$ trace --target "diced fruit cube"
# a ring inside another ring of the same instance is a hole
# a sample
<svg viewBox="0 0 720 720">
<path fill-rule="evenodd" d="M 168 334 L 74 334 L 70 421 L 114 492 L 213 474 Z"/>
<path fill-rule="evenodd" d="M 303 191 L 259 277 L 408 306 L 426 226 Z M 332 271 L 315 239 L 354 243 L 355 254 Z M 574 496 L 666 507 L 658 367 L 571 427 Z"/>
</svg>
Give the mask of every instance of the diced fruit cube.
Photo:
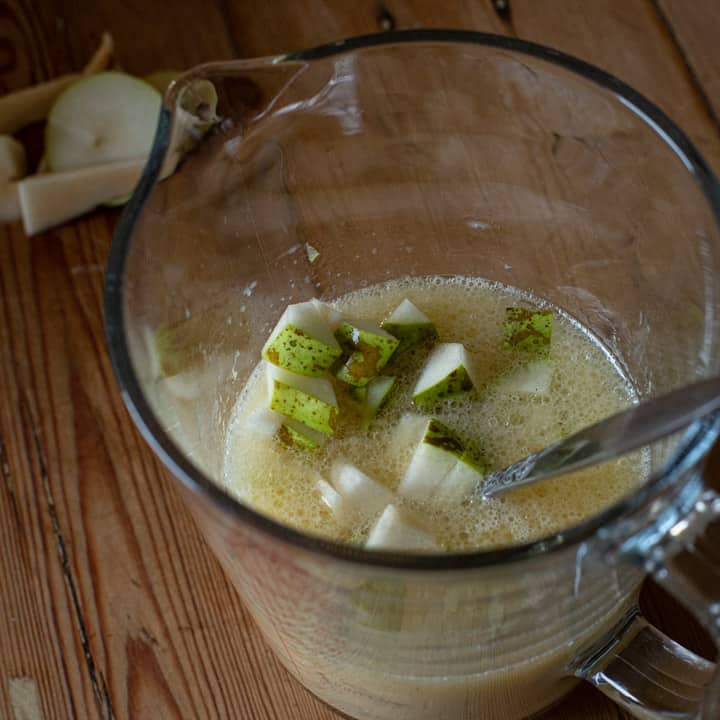
<svg viewBox="0 0 720 720">
<path fill-rule="evenodd" d="M 473 369 L 472 362 L 463 345 L 459 343 L 445 343 L 437 346 L 430 355 L 413 391 L 413 402 L 419 405 L 432 405 L 451 397 L 467 393 L 476 386 Z"/>
<path fill-rule="evenodd" d="M 269 408 L 296 420 L 314 430 L 330 435 L 334 434 L 337 421 L 338 405 L 331 382 L 326 378 L 315 378 L 298 375 L 269 364 L 266 367 L 268 387 Z"/>
<path fill-rule="evenodd" d="M 336 374 L 339 379 L 349 384 L 361 387 L 368 384 L 372 378 L 376 377 L 393 354 L 398 344 L 398 340 L 389 333 L 373 323 L 362 321 L 351 321 L 343 320 L 335 331 L 335 337 L 349 357 Z"/>
<path fill-rule="evenodd" d="M 385 403 L 386 402 L 395 383 L 395 377 L 387 376 L 379 376 L 370 381 L 366 388 L 356 388 L 360 390 L 366 389 L 366 394 L 361 421 L 361 429 L 365 430 L 369 429 L 371 422 Z"/>
<path fill-rule="evenodd" d="M 308 376 L 319 376 L 325 373 L 341 355 L 341 350 L 322 312 L 316 303 L 310 302 L 288 305 L 262 350 L 262 357 L 271 363 L 285 370 Z"/>
<path fill-rule="evenodd" d="M 333 486 L 359 518 L 371 517 L 378 514 L 381 510 L 393 500 L 393 493 L 382 484 L 371 478 L 351 464 L 344 462 L 338 462 L 332 467 L 331 478 Z"/>
<path fill-rule="evenodd" d="M 506 319 L 503 325 L 504 336 L 503 348 L 529 352 L 543 356 L 547 356 L 550 350 L 553 318 L 552 310 L 536 310 L 519 307 L 508 307 L 506 311 Z"/>
<path fill-rule="evenodd" d="M 435 326 L 429 318 L 423 313 L 408 299 L 404 300 L 381 325 L 383 329 L 390 333 L 400 341 L 395 352 L 395 356 L 421 343 L 437 338 L 438 334 Z"/>
<path fill-rule="evenodd" d="M 553 372 L 552 364 L 547 359 L 539 359 L 527 363 L 512 370 L 501 378 L 498 383 L 498 389 L 504 392 L 522 395 L 547 395 L 550 389 Z"/>
<path fill-rule="evenodd" d="M 330 305 L 314 297 L 310 302 L 317 308 L 327 323 L 330 330 L 334 333 L 342 322 L 342 314 Z"/>
<path fill-rule="evenodd" d="M 346 504 L 341 496 L 328 482 L 323 479 L 318 479 L 317 484 L 317 488 L 320 494 L 321 501 L 329 508 L 337 522 L 341 525 L 345 525 L 348 519 L 346 511 Z"/>
<path fill-rule="evenodd" d="M 456 433 L 435 418 L 427 420 L 421 430 L 422 435 L 398 489 L 398 494 L 415 500 L 424 501 L 440 497 L 453 502 L 458 502 L 465 498 L 475 484 L 481 480 L 485 472 L 484 462 L 480 453 L 472 446 L 463 442 Z"/>
<path fill-rule="evenodd" d="M 366 548 L 371 549 L 394 550 L 424 550 L 437 551 L 438 547 L 434 538 L 428 533 L 413 526 L 404 515 L 400 513 L 394 505 L 390 504 L 384 510 L 371 530 L 366 543 Z"/>
</svg>

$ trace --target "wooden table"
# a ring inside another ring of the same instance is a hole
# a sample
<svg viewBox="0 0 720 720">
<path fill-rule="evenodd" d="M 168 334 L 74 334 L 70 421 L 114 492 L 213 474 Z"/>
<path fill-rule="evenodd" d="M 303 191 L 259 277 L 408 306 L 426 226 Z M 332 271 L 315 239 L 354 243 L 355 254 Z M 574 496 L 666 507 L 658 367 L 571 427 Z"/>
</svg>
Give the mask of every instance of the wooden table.
<svg viewBox="0 0 720 720">
<path fill-rule="evenodd" d="M 275 661 L 197 531 L 166 472 L 140 438 L 122 404 L 111 372 L 103 336 L 103 270 L 118 211 L 105 211 L 28 240 L 18 224 L 0 228 L 0 719 L 27 720 L 58 718 L 216 718 L 316 720 L 340 717 L 303 690 Z M 390 27 L 461 27 L 517 36 L 547 44 L 576 55 L 618 75 L 665 109 L 687 132 L 716 170 L 720 170 L 720 61 L 716 52 L 720 31 L 719 0 L 389 0 L 383 5 L 371 0 L 228 0 L 224 1 L 0 0 L 0 90 L 6 91 L 82 67 L 104 29 L 113 33 L 120 65 L 138 75 L 162 68 L 185 68 L 201 61 L 272 54 Z M 687 614 L 657 588 L 647 587 L 643 595 L 644 612 L 666 632 L 708 658 L 713 656 L 712 644 Z M 545 717 L 588 720 L 627 717 L 592 689 L 583 686 Z M 32 144 L 37 127 L 22 134 Z"/>
</svg>

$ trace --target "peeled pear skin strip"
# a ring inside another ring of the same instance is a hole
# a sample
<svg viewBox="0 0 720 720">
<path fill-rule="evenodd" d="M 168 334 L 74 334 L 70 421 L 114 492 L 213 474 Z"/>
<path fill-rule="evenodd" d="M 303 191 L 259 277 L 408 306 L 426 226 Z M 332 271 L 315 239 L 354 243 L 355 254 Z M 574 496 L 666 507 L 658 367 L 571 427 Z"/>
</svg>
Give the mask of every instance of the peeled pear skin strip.
<svg viewBox="0 0 720 720">
<path fill-rule="evenodd" d="M 18 183 L 20 206 L 25 231 L 27 235 L 32 235 L 85 213 L 99 205 L 115 198 L 132 192 L 140 177 L 146 161 L 145 157 L 100 165 L 59 173 L 51 173 L 29 177 Z"/>
<path fill-rule="evenodd" d="M 0 223 L 8 223 L 20 220 L 21 215 L 17 182 L 7 182 L 5 183 L 0 183 Z"/>
<path fill-rule="evenodd" d="M 7 134 L 12 134 L 23 127 L 46 117 L 55 100 L 68 86 L 81 77 L 80 73 L 70 73 L 48 81 L 12 92 L 0 98 L 0 133 Z M 112 39 L 109 34 L 104 33 L 99 47 L 84 70 L 85 74 L 97 72 L 106 68 L 112 55 L 113 45 Z"/>
<path fill-rule="evenodd" d="M 109 32 L 104 32 L 101 37 L 100 44 L 91 58 L 85 66 L 82 73 L 86 75 L 99 72 L 108 68 L 114 52 L 114 42 L 112 37 Z"/>
</svg>

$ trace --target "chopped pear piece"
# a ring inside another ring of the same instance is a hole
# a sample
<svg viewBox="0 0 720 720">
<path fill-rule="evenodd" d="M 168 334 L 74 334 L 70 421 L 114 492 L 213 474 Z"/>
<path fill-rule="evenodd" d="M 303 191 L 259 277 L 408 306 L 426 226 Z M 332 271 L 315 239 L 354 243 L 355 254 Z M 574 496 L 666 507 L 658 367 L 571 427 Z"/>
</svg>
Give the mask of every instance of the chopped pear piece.
<svg viewBox="0 0 720 720">
<path fill-rule="evenodd" d="M 303 423 L 291 418 L 284 418 L 280 428 L 278 430 L 278 438 L 286 445 L 308 450 L 314 450 L 323 446 L 327 438 L 323 433 L 314 430 Z"/>
<path fill-rule="evenodd" d="M 333 486 L 346 502 L 346 503 L 358 517 L 369 518 L 376 515 L 393 500 L 393 493 L 383 485 L 365 474 L 353 465 L 345 462 L 336 462 L 331 469 L 331 478 Z"/>
<path fill-rule="evenodd" d="M 337 522 L 341 525 L 346 525 L 348 520 L 347 515 L 346 504 L 340 494 L 328 482 L 321 478 L 317 480 L 317 488 L 320 494 L 321 501 L 329 508 Z"/>
<path fill-rule="evenodd" d="M 8 182 L 6 183 L 0 183 L 0 222 L 5 223 L 15 222 L 21 219 L 21 213 L 18 188 L 18 182 Z"/>
<path fill-rule="evenodd" d="M 331 382 L 325 378 L 312 378 L 287 371 L 270 364 L 266 365 L 270 408 L 302 423 L 312 429 L 328 435 L 334 434 L 337 421 L 338 405 Z"/>
<path fill-rule="evenodd" d="M 335 331 L 335 336 L 345 352 L 350 354 L 348 359 L 336 374 L 339 379 L 351 385 L 361 387 L 368 384 L 372 378 L 377 376 L 380 370 L 387 363 L 397 347 L 399 341 L 389 333 L 373 323 L 362 321 L 351 321 L 343 320 Z"/>
<path fill-rule="evenodd" d="M 471 445 L 466 445 L 465 449 L 456 463 L 433 494 L 433 501 L 443 504 L 459 504 L 470 495 L 487 472 L 487 465 L 483 455 Z"/>
<path fill-rule="evenodd" d="M 46 128 L 46 151 L 48 163 L 52 171 L 63 171 L 135 158 L 147 157 L 155 134 L 161 103 L 161 95 L 150 85 L 139 79 L 120 72 L 102 72 L 78 80 L 59 96 L 49 113 Z"/>
<path fill-rule="evenodd" d="M 341 350 L 330 329 L 326 320 L 317 305 L 311 301 L 288 306 L 262 349 L 262 357 L 271 363 L 283 369 L 306 376 L 321 376 L 341 356 Z"/>
<path fill-rule="evenodd" d="M 400 513 L 394 505 L 390 504 L 384 510 L 371 530 L 365 546 L 369 549 L 396 550 L 424 550 L 437 551 L 438 547 L 434 538 L 428 533 L 412 525 L 404 515 Z"/>
<path fill-rule="evenodd" d="M 333 333 L 337 330 L 343 319 L 342 314 L 330 305 L 314 297 L 310 302 L 319 310 Z"/>
<path fill-rule="evenodd" d="M 395 377 L 389 376 L 379 376 L 370 381 L 365 388 L 355 388 L 355 390 L 366 390 L 366 394 L 361 421 L 361 429 L 365 430 L 369 429 L 371 422 L 387 400 L 395 383 Z"/>
<path fill-rule="evenodd" d="M 472 364 L 470 357 L 462 344 L 458 343 L 444 343 L 437 346 L 430 355 L 413 391 L 413 403 L 421 405 L 432 405 L 451 397 L 470 392 L 476 385 Z"/>
<path fill-rule="evenodd" d="M 553 372 L 553 367 L 547 359 L 538 359 L 527 363 L 512 370 L 499 380 L 498 389 L 504 392 L 522 395 L 547 395 L 550 389 Z"/>
<path fill-rule="evenodd" d="M 383 329 L 390 333 L 400 341 L 395 352 L 395 356 L 419 344 L 438 337 L 437 329 L 430 319 L 423 313 L 408 299 L 404 300 L 381 325 Z"/>
<path fill-rule="evenodd" d="M 109 200 L 132 191 L 142 172 L 144 165 L 144 159 L 137 159 L 84 168 L 60 173 L 52 173 L 27 177 L 17 183 L 21 213 L 26 234 L 32 235 L 82 214 Z"/>
<path fill-rule="evenodd" d="M 417 500 L 425 501 L 439 497 L 451 502 L 458 502 L 462 500 L 473 485 L 481 480 L 485 472 L 485 465 L 481 455 L 474 447 L 465 443 L 449 428 L 434 418 L 425 421 L 422 431 L 422 436 L 398 489 L 398 494 Z"/>
<path fill-rule="evenodd" d="M 10 135 L 0 135 L 0 183 L 21 178 L 26 174 L 26 156 L 24 146 Z"/>
<path fill-rule="evenodd" d="M 552 310 L 536 310 L 519 307 L 508 307 L 506 311 L 506 319 L 503 325 L 504 336 L 503 349 L 510 349 L 528 352 L 543 356 L 547 356 L 550 350 L 553 316 Z"/>
</svg>

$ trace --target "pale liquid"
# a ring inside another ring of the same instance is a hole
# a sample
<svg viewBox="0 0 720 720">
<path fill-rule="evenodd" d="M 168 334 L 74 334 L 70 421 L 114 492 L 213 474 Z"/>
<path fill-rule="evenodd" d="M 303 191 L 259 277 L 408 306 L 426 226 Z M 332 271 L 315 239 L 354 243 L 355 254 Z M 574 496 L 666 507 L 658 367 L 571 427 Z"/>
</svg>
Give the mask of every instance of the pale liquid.
<svg viewBox="0 0 720 720">
<path fill-rule="evenodd" d="M 539 300 L 515 290 L 475 278 L 433 278 L 399 280 L 354 292 L 332 303 L 348 317 L 382 321 L 406 296 L 436 323 L 442 342 L 462 342 L 477 362 L 477 376 L 484 385 L 474 397 L 450 400 L 431 413 L 460 434 L 478 442 L 493 469 L 499 469 L 627 406 L 633 400 L 633 389 L 605 350 L 585 331 L 555 308 L 550 360 L 554 368 L 551 389 L 547 397 L 525 397 L 502 391 L 496 380 L 516 364 L 527 362 L 527 354 L 502 350 L 502 325 L 508 305 L 541 306 Z M 398 381 L 392 395 L 367 432 L 358 431 L 357 408 L 339 382 L 335 388 L 341 408 L 339 430 L 322 451 L 290 450 L 249 430 L 245 420 L 255 408 L 266 403 L 266 387 L 261 363 L 238 400 L 228 435 L 225 468 L 226 486 L 250 506 L 282 522 L 314 534 L 362 545 L 374 519 L 347 529 L 338 525 L 315 488 L 318 477 L 329 479 L 331 463 L 342 458 L 394 491 L 401 479 L 418 439 L 403 440 L 395 430 L 404 413 L 422 413 L 412 404 L 411 393 L 428 351 L 424 349 L 403 358 L 401 371 L 389 366 L 384 373 L 397 375 Z M 466 503 L 459 507 L 411 506 L 445 551 L 460 551 L 518 544 L 549 535 L 589 517 L 630 491 L 643 475 L 638 455 L 512 492 L 484 503 Z"/>
<path fill-rule="evenodd" d="M 259 608 L 254 614 L 281 658 L 303 683 L 330 704 L 361 720 L 514 720 L 534 713 L 560 698 L 575 681 L 566 672 L 573 657 L 609 630 L 632 601 L 637 579 L 618 580 L 611 570 L 573 592 L 574 559 L 564 560 L 556 584 L 546 576 L 513 576 L 512 568 L 488 581 L 397 575 L 407 594 L 398 629 L 388 631 L 382 598 L 368 616 L 318 579 L 319 600 L 297 598 L 292 632 L 279 632 L 275 618 Z M 442 341 L 462 341 L 473 355 L 486 384 L 474 399 L 454 400 L 432 414 L 463 435 L 479 440 L 493 468 L 499 468 L 633 402 L 633 390 L 612 359 L 589 334 L 556 309 L 550 358 L 555 368 L 550 395 L 544 400 L 502 394 L 492 388 L 498 376 L 526 358 L 501 349 L 502 323 L 507 305 L 543 305 L 537 299 L 509 288 L 473 279 L 426 278 L 396 281 L 341 297 L 332 304 L 348 316 L 381 321 L 407 296 L 436 323 Z M 421 350 L 404 365 L 401 385 L 367 434 L 357 432 L 351 404 L 338 392 L 346 420 L 324 450 L 315 453 L 287 449 L 242 427 L 248 414 L 267 401 L 262 363 L 238 399 L 226 444 L 225 483 L 242 501 L 285 524 L 335 539 L 362 545 L 370 524 L 359 524 L 349 531 L 338 526 L 315 490 L 317 477 L 328 478 L 331 462 L 342 457 L 392 489 L 397 486 L 414 448 L 397 446 L 393 430 L 405 412 L 417 412 L 409 397 L 427 352 Z M 640 458 L 634 457 L 512 492 L 496 500 L 449 509 L 414 507 L 445 550 L 485 549 L 525 542 L 580 522 L 630 491 L 645 475 Z M 323 592 L 341 609 L 321 611 Z M 356 581 L 361 588 L 376 575 L 370 569 Z M 427 665 L 426 649 L 435 647 L 438 657 Z M 527 612 L 526 598 L 537 597 L 537 609 Z"/>
</svg>

